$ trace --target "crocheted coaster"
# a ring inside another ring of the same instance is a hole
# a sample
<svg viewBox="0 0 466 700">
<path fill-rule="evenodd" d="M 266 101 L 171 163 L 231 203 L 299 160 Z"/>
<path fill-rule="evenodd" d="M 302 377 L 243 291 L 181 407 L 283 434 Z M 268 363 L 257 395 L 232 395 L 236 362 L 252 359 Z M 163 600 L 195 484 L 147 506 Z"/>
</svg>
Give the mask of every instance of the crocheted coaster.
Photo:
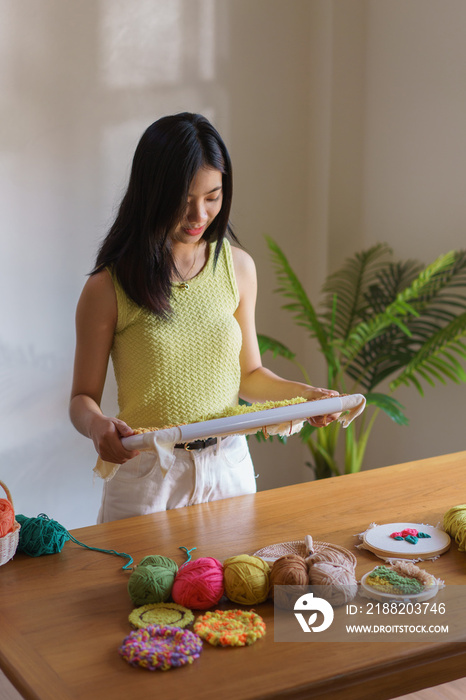
<svg viewBox="0 0 466 700">
<path fill-rule="evenodd" d="M 137 608 L 132 611 L 128 619 L 132 626 L 136 628 L 143 628 L 152 625 L 173 626 L 183 628 L 191 624 L 194 620 L 194 614 L 187 608 L 174 603 L 156 603 L 152 604 L 147 604 Z"/>
<path fill-rule="evenodd" d="M 124 640 L 119 650 L 120 655 L 132 666 L 140 666 L 149 670 L 168 670 L 173 667 L 179 667 L 191 663 L 200 656 L 202 649 L 202 641 L 199 636 L 191 631 L 169 626 L 151 626 L 132 631 Z"/>
<path fill-rule="evenodd" d="M 199 617 L 194 624 L 194 631 L 203 639 L 213 645 L 230 646 L 241 646 L 250 645 L 265 635 L 266 627 L 264 620 L 257 613 L 240 610 L 227 610 L 225 611 L 217 610 L 213 612 L 210 611 Z"/>
</svg>

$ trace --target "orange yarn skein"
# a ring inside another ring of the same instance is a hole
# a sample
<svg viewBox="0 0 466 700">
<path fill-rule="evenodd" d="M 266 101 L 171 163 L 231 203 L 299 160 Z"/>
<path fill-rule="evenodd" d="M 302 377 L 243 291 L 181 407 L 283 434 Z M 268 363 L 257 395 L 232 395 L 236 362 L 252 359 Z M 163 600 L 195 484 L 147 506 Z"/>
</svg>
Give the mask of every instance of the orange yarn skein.
<svg viewBox="0 0 466 700">
<path fill-rule="evenodd" d="M 14 526 L 15 516 L 13 507 L 9 500 L 1 498 L 0 501 L 0 537 L 2 537 L 11 532 L 12 532 Z"/>
</svg>

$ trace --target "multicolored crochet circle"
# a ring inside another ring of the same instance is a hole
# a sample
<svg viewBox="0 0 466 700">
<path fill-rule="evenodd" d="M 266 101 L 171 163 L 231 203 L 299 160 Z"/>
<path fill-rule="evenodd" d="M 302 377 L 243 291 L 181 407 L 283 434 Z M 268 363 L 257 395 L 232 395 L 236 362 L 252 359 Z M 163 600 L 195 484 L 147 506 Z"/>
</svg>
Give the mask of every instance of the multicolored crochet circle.
<svg viewBox="0 0 466 700">
<path fill-rule="evenodd" d="M 250 645 L 265 635 L 266 627 L 264 620 L 257 613 L 240 610 L 229 610 L 225 611 L 217 610 L 213 612 L 210 611 L 197 618 L 193 629 L 204 640 L 213 645 L 230 646 L 241 646 Z"/>
<path fill-rule="evenodd" d="M 132 666 L 140 666 L 149 670 L 168 670 L 173 667 L 178 667 L 188 664 L 199 658 L 202 648 L 202 641 L 198 635 L 190 631 L 170 626 L 151 626 L 132 631 L 124 640 L 119 650 L 120 655 Z"/>
<path fill-rule="evenodd" d="M 133 610 L 128 619 L 132 626 L 136 628 L 144 628 L 152 625 L 173 626 L 183 628 L 191 624 L 194 620 L 194 614 L 187 608 L 174 603 L 155 603 L 144 605 Z"/>
</svg>

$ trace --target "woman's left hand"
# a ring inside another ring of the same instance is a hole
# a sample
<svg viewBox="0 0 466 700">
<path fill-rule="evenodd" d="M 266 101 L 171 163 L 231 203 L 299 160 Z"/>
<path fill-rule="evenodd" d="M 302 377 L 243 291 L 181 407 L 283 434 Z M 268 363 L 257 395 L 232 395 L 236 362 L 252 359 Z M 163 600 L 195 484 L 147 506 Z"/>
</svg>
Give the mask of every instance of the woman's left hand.
<svg viewBox="0 0 466 700">
<path fill-rule="evenodd" d="M 324 399 L 339 396 L 339 392 L 332 390 L 323 388 L 309 387 L 309 390 L 303 392 L 303 397 L 309 400 Z M 342 414 L 339 413 L 316 416 L 308 418 L 309 424 L 316 428 L 325 427 L 335 420 Z"/>
</svg>

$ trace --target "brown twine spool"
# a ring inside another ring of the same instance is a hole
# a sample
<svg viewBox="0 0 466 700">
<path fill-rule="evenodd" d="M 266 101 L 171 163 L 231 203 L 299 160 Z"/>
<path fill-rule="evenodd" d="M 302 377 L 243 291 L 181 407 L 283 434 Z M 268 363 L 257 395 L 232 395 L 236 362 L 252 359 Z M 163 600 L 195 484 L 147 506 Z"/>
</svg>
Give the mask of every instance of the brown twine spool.
<svg viewBox="0 0 466 700">
<path fill-rule="evenodd" d="M 286 586 L 304 586 L 308 585 L 308 571 L 306 561 L 303 557 L 293 554 L 288 554 L 277 559 L 273 564 L 270 575 L 270 595 L 278 607 L 286 609 L 292 609 L 296 598 L 296 589 L 291 593 Z"/>
</svg>

